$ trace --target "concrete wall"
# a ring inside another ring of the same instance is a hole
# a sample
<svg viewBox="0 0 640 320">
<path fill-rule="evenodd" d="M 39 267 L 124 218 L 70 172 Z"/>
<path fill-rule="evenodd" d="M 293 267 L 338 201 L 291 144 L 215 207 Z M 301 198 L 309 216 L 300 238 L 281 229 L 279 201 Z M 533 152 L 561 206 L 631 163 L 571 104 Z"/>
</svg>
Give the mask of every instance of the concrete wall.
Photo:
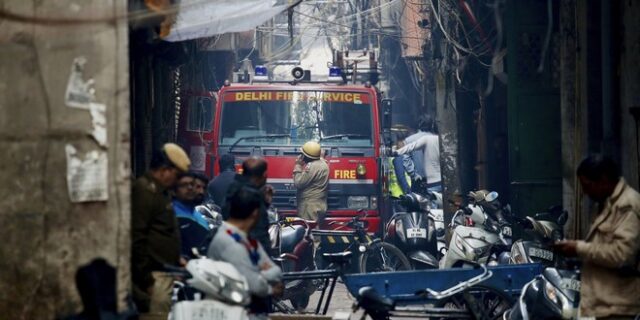
<svg viewBox="0 0 640 320">
<path fill-rule="evenodd" d="M 129 122 L 128 33 L 126 19 L 82 25 L 50 23 L 58 18 L 79 19 L 126 16 L 127 0 L 0 0 L 0 9 L 28 17 L 37 17 L 30 22 L 15 22 L 0 18 L 0 319 L 49 319 L 79 310 L 80 305 L 74 282 L 76 268 L 97 257 L 103 257 L 118 268 L 118 285 L 121 299 L 129 286 Z M 64 95 L 73 59 L 82 56 L 87 59 L 83 78 L 95 80 L 95 100 L 106 105 L 108 148 L 108 202 L 70 203 L 66 179 L 65 144 L 72 144 L 80 153 L 101 149 L 88 133 L 92 128 L 91 114 L 86 110 L 70 108 L 65 104 Z"/>
</svg>

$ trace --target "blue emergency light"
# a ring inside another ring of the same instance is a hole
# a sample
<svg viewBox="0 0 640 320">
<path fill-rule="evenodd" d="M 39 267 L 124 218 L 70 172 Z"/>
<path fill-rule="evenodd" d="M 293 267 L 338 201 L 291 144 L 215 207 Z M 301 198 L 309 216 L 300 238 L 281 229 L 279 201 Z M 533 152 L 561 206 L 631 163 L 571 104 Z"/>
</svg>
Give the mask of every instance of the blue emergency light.
<svg viewBox="0 0 640 320">
<path fill-rule="evenodd" d="M 341 68 L 335 66 L 331 66 L 330 68 L 329 66 L 329 74 L 328 81 L 332 81 L 341 82 L 343 81 L 342 76 L 342 72 Z"/>
<path fill-rule="evenodd" d="M 267 67 L 266 67 L 262 65 L 259 65 L 255 67 L 254 74 L 254 80 L 259 81 L 263 81 L 268 80 L 268 72 Z"/>
<path fill-rule="evenodd" d="M 329 68 L 329 77 L 341 77 L 341 69 L 338 67 L 333 66 Z"/>
</svg>

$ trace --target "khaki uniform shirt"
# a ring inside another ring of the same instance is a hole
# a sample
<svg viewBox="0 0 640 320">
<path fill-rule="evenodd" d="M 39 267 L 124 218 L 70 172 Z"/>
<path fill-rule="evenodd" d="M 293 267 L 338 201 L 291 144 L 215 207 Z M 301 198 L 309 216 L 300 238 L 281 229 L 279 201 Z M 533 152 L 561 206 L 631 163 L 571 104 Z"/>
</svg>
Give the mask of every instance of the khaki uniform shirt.
<svg viewBox="0 0 640 320">
<path fill-rule="evenodd" d="M 638 256 L 640 249 L 640 194 L 627 185 L 625 181 L 621 178 L 613 193 L 607 200 L 601 213 L 597 216 L 584 241 L 578 241 L 577 252 L 583 261 L 581 280 L 581 295 L 580 310 L 582 316 L 595 317 L 605 317 L 613 315 L 633 315 L 640 314 L 640 274 L 634 273 L 638 266 Z"/>
<path fill-rule="evenodd" d="M 319 212 L 326 212 L 327 208 L 327 203 L 329 176 L 329 168 L 327 162 L 323 159 L 319 159 L 306 164 L 304 167 L 298 164 L 296 164 L 293 170 L 293 177 L 294 185 L 297 189 L 297 198 L 298 216 L 308 220 L 317 220 Z"/>
<path fill-rule="evenodd" d="M 154 281 L 151 272 L 163 270 L 164 264 L 175 265 L 179 264 L 180 250 L 180 235 L 176 216 L 174 212 L 170 197 L 166 191 L 155 182 L 151 175 L 147 174 L 135 180 L 132 190 L 132 222 L 131 226 L 132 240 L 131 265 L 133 284 L 143 291 L 152 286 Z"/>
</svg>

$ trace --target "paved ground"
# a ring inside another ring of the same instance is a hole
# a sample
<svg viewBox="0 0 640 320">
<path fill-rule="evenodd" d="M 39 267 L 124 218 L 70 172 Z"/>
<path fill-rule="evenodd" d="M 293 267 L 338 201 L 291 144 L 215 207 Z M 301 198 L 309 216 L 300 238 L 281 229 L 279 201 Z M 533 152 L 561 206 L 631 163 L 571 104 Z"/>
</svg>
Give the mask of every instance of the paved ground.
<svg viewBox="0 0 640 320">
<path fill-rule="evenodd" d="M 352 311 L 352 306 L 355 300 L 349 293 L 343 283 L 337 282 L 328 310 L 327 316 L 342 320 L 347 318 Z M 309 306 L 305 310 L 305 314 L 313 314 L 317 306 L 321 293 L 321 291 L 316 291 L 310 298 Z M 358 319 L 362 312 L 357 312 L 356 316 L 352 316 L 352 319 Z M 325 302 L 329 289 L 327 287 L 327 292 L 325 295 Z M 324 307 L 324 302 L 322 307 Z"/>
</svg>

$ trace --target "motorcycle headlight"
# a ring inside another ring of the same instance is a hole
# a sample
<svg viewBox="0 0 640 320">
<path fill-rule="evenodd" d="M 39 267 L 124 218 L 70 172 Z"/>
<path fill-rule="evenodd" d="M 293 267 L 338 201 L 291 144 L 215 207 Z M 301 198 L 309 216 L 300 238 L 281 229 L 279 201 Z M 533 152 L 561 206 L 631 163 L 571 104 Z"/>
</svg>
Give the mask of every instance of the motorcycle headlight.
<svg viewBox="0 0 640 320">
<path fill-rule="evenodd" d="M 369 200 L 367 196 L 349 196 L 347 199 L 347 207 L 350 209 L 368 209 L 369 207 Z"/>
<path fill-rule="evenodd" d="M 548 282 L 545 282 L 545 294 L 549 300 L 550 300 L 556 304 L 559 304 L 558 292 L 557 292 L 555 287 Z"/>
</svg>

